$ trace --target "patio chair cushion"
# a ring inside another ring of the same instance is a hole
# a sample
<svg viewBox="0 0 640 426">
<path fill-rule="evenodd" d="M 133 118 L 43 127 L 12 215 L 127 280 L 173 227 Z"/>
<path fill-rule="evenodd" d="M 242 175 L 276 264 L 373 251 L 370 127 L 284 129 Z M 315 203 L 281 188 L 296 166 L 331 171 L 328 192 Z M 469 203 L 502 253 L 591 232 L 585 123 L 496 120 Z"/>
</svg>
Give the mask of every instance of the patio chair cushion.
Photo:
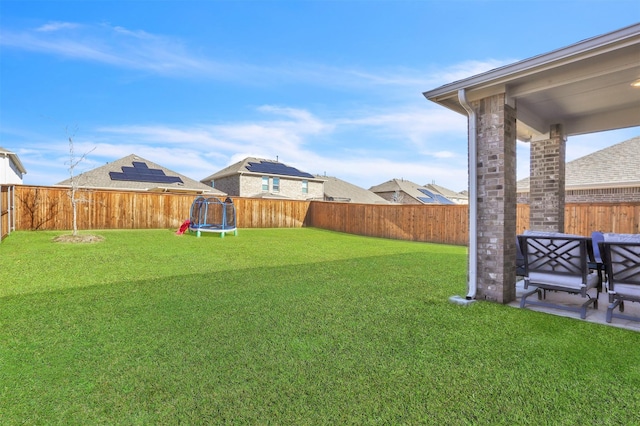
<svg viewBox="0 0 640 426">
<path fill-rule="evenodd" d="M 611 322 L 613 317 L 635 321 L 640 321 L 640 317 L 623 314 L 623 304 L 625 300 L 640 302 L 640 235 L 634 234 L 605 234 L 605 242 L 600 245 L 603 250 L 603 256 L 609 281 L 609 298 L 610 304 L 607 310 L 606 321 Z M 614 310 L 619 307 L 621 312 L 615 314 Z"/>
<path fill-rule="evenodd" d="M 556 233 L 546 233 L 542 235 L 530 233 L 530 234 L 517 236 L 525 258 L 525 290 L 530 284 L 536 288 L 523 294 L 520 301 L 520 307 L 524 308 L 526 304 L 547 306 L 579 312 L 582 319 L 586 318 L 587 307 L 592 304 L 597 310 L 597 302 L 600 291 L 600 277 L 598 272 L 591 272 L 588 264 L 592 257 L 592 242 L 590 238 Z M 579 294 L 583 298 L 589 299 L 577 307 L 564 304 L 560 305 L 541 299 L 545 298 L 548 290 Z M 587 291 L 593 288 L 597 289 L 595 297 L 591 297 Z M 540 300 L 536 301 L 528 298 L 537 293 Z"/>
<path fill-rule="evenodd" d="M 571 289 L 578 291 L 582 290 L 583 288 L 588 289 L 598 286 L 599 278 L 596 272 L 589 273 L 586 277 L 586 281 L 584 284 L 581 276 L 571 275 L 563 275 L 551 273 L 531 272 L 529 274 L 529 282 L 535 286 L 536 284 L 547 285 Z"/>
<path fill-rule="evenodd" d="M 608 233 L 604 233 L 604 242 L 636 242 L 640 243 L 640 234 L 626 234 Z"/>
<path fill-rule="evenodd" d="M 631 298 L 640 300 L 640 287 L 636 284 L 625 284 L 619 282 L 615 284 L 615 290 L 609 290 L 608 294 L 612 295 L 616 295 L 627 298 Z"/>
<path fill-rule="evenodd" d="M 577 237 L 579 238 L 583 236 L 572 234 L 568 234 L 557 232 L 543 231 L 529 230 L 525 230 L 523 234 L 524 235 L 530 236 L 551 237 Z"/>
</svg>

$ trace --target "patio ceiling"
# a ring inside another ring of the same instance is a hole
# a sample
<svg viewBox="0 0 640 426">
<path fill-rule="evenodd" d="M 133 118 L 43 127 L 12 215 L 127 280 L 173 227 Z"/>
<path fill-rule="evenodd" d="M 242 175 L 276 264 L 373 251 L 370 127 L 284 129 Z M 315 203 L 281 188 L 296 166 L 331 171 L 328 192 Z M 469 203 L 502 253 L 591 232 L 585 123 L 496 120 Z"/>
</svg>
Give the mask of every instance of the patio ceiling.
<svg viewBox="0 0 640 426">
<path fill-rule="evenodd" d="M 517 138 L 524 141 L 546 138 L 551 125 L 561 124 L 567 136 L 631 127 L 640 125 L 640 23 L 613 32 L 582 41 L 573 45 L 458 81 L 424 93 L 426 98 L 462 114 L 467 115 L 458 98 L 458 90 L 466 90 L 467 101 L 472 101 L 503 93 L 507 94 L 507 102 L 517 108 Z"/>
</svg>

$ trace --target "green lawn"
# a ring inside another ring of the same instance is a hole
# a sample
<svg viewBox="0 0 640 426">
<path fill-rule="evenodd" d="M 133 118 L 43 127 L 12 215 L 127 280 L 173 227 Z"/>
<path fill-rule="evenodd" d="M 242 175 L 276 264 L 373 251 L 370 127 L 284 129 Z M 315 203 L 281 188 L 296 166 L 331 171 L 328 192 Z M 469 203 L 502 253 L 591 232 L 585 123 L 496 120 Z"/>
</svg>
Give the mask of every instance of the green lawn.
<svg viewBox="0 0 640 426">
<path fill-rule="evenodd" d="M 94 244 L 65 244 L 51 242 L 57 232 L 14 232 L 0 244 L 0 424 L 380 424 L 640 424 L 640 333 L 491 303 L 478 303 L 465 307 L 449 303 L 447 297 L 466 292 L 466 248 L 460 247 L 368 238 L 304 228 L 275 230 L 241 229 L 238 237 L 176 235 L 170 230 L 132 231 L 100 231 L 105 241 Z"/>
</svg>

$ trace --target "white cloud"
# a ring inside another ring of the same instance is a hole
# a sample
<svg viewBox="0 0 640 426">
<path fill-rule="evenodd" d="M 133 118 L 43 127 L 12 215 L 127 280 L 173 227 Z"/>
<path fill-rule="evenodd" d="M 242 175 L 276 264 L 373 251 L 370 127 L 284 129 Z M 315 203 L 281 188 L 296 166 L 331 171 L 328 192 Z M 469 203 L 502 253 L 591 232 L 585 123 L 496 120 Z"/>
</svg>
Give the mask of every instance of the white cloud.
<svg viewBox="0 0 640 426">
<path fill-rule="evenodd" d="M 445 83 L 461 80 L 467 78 L 516 62 L 514 59 L 505 59 L 501 60 L 495 59 L 488 59 L 484 61 L 473 60 L 461 62 L 450 67 L 445 67 L 438 77 Z"/>
<path fill-rule="evenodd" d="M 361 158 L 319 158 L 305 170 L 313 173 L 314 167 L 321 170 L 320 175 L 326 171 L 327 175 L 331 175 L 368 189 L 370 187 L 394 178 L 401 178 L 419 184 L 425 184 L 434 181 L 441 185 L 460 192 L 467 187 L 467 171 L 466 164 L 457 167 L 432 165 L 419 159 L 409 159 L 392 161 L 381 158 L 360 157 Z"/>
<path fill-rule="evenodd" d="M 145 146 L 154 145 L 165 145 L 170 146 L 175 144 L 182 145 L 187 145 L 204 149 L 219 149 L 223 150 L 234 149 L 236 145 L 216 137 L 212 132 L 205 127 L 199 126 L 194 126 L 186 128 L 178 128 L 165 125 L 125 125 L 123 126 L 110 126 L 97 128 L 96 131 L 104 134 L 110 139 L 118 137 L 122 138 L 122 143 L 126 143 L 127 140 L 134 141 L 138 144 Z"/>
<path fill-rule="evenodd" d="M 90 169 L 131 154 L 135 154 L 198 180 L 248 156 L 274 159 L 278 156 L 281 161 L 311 173 L 332 175 L 366 188 L 393 178 L 404 178 L 419 183 L 434 181 L 456 190 L 463 190 L 467 186 L 466 155 L 456 154 L 450 143 L 445 140 L 451 132 L 461 127 L 462 143 L 466 146 L 465 118 L 435 107 L 422 109 L 409 106 L 400 111 L 379 109 L 367 112 L 363 110 L 342 112 L 339 119 L 321 117 L 306 109 L 267 105 L 256 108 L 258 115 L 254 120 L 231 121 L 221 124 L 151 124 L 101 126 L 93 130 L 84 129 L 74 137 L 76 153 L 84 153 L 93 149 L 84 165 Z M 29 134 L 30 141 L 29 148 L 18 153 L 26 167 L 35 171 L 26 175 L 26 183 L 52 184 L 69 177 L 64 163 L 68 158 L 68 145 L 59 139 L 53 140 Z M 49 170 L 45 181 L 42 170 Z"/>
<path fill-rule="evenodd" d="M 323 64 L 289 61 L 285 64 L 254 64 L 231 61 L 224 58 L 211 58 L 202 53 L 197 54 L 181 39 L 108 24 L 91 25 L 68 22 L 50 22 L 33 30 L 15 31 L 3 28 L 0 39 L 0 45 L 85 61 L 95 62 L 126 69 L 141 70 L 175 78 L 189 78 L 216 79 L 254 86 L 297 83 L 302 83 L 328 87 L 372 90 L 377 88 L 393 89 L 388 96 L 397 96 L 400 88 L 406 88 L 418 97 L 421 90 L 426 90 L 432 87 L 485 71 L 510 62 L 491 59 L 484 61 L 469 61 L 450 67 L 434 69 L 414 69 L 403 67 L 394 67 L 372 70 L 349 67 L 340 68 Z"/>
<path fill-rule="evenodd" d="M 435 181 L 457 190 L 466 188 L 466 117 L 432 104 L 421 96 L 420 91 L 502 65 L 506 62 L 493 60 L 468 62 L 445 68 L 419 70 L 397 67 L 374 69 L 341 68 L 321 64 L 289 63 L 284 66 L 270 64 L 258 65 L 215 61 L 205 55 L 197 55 L 179 39 L 109 24 L 91 25 L 51 22 L 33 31 L 14 32 L 2 30 L 1 45 L 130 69 L 142 70 L 166 76 L 233 80 L 244 85 L 302 84 L 352 90 L 354 100 L 347 111 L 335 106 L 322 117 L 307 109 L 281 105 L 264 105 L 256 108 L 257 118 L 232 120 L 219 124 L 204 123 L 116 124 L 99 126 L 85 137 L 82 148 L 97 147 L 91 158 L 97 165 L 134 153 L 196 179 L 202 178 L 246 156 L 275 158 L 312 173 L 329 173 L 365 187 L 396 177 L 402 177 L 420 183 Z M 55 173 L 60 171 L 59 159 L 64 157 L 67 147 L 56 142 L 52 145 L 41 143 L 42 157 L 56 158 Z M 372 107 L 374 101 L 364 100 L 357 93 L 376 91 L 384 103 L 384 107 Z"/>
<path fill-rule="evenodd" d="M 118 26 L 114 27 L 107 24 L 97 25 L 83 25 L 66 22 L 50 22 L 32 31 L 15 32 L 3 29 L 0 44 L 14 48 L 33 51 L 86 61 L 97 62 L 125 68 L 152 71 L 158 74 L 188 76 L 211 73 L 223 74 L 228 71 L 218 63 L 190 53 L 183 42 L 179 40 L 155 35 L 139 30 L 131 30 Z"/>
<path fill-rule="evenodd" d="M 51 32 L 58 31 L 62 30 L 75 29 L 80 27 L 80 25 L 76 23 L 66 22 L 61 22 L 53 21 L 55 22 L 50 22 L 41 26 L 36 29 L 37 32 Z"/>
<path fill-rule="evenodd" d="M 265 105 L 256 109 L 266 117 L 250 122 L 234 122 L 221 125 L 204 125 L 176 127 L 165 126 L 116 126 L 100 128 L 101 138 L 113 141 L 114 146 L 99 147 L 98 151 L 120 156 L 135 153 L 186 175 L 204 177 L 220 169 L 249 156 L 279 160 L 311 173 L 320 174 L 328 173 L 364 187 L 368 187 L 399 176 L 422 184 L 434 180 L 458 190 L 466 188 L 466 156 L 443 148 L 438 135 L 446 131 L 440 126 L 430 129 L 428 123 L 443 124 L 447 120 L 427 119 L 426 124 L 412 125 L 412 121 L 426 118 L 420 112 L 384 113 L 370 117 L 362 116 L 352 119 L 329 120 L 320 118 L 306 110 Z M 342 140 L 339 135 L 344 128 L 364 134 L 373 130 L 382 134 L 374 143 L 364 144 L 359 148 L 349 141 L 324 149 L 320 145 L 323 140 Z M 387 133 L 405 142 L 405 146 L 390 147 L 388 157 L 378 148 Z M 118 138 L 128 146 L 127 151 L 117 150 Z M 425 138 L 418 152 L 412 139 L 417 139 Z"/>
<path fill-rule="evenodd" d="M 433 156 L 437 158 L 441 158 L 445 159 L 449 158 L 453 158 L 459 155 L 455 153 L 450 151 L 438 151 L 440 152 L 436 152 L 432 153 Z"/>
</svg>

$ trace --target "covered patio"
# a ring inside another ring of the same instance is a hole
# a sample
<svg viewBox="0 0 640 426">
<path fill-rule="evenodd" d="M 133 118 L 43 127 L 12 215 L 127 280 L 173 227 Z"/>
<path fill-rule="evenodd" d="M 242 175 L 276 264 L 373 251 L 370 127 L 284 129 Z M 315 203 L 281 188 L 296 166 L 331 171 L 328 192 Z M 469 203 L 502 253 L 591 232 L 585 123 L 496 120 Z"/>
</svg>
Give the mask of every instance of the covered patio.
<svg viewBox="0 0 640 426">
<path fill-rule="evenodd" d="M 640 126 L 640 23 L 610 33 L 594 37 L 560 49 L 442 86 L 423 93 L 427 99 L 468 117 L 469 175 L 469 242 L 468 293 L 460 301 L 486 300 L 506 304 L 514 302 L 518 296 L 516 281 L 516 139 L 530 143 L 530 230 L 563 232 L 565 201 L 565 148 L 568 138 L 577 135 Z M 603 307 L 607 302 L 606 294 L 600 296 Z"/>
<path fill-rule="evenodd" d="M 598 309 L 589 308 L 586 318 L 583 321 L 636 331 L 640 333 L 640 322 L 616 318 L 610 323 L 606 322 L 606 309 L 609 303 L 606 292 L 599 295 L 599 305 Z M 584 300 L 578 296 L 559 292 L 548 296 L 553 302 L 577 309 Z M 526 309 L 580 320 L 580 313 L 550 307 L 530 305 Z M 507 305 L 516 308 L 520 308 L 520 299 L 525 292 L 522 280 L 516 282 L 516 299 Z M 625 308 L 626 314 L 640 318 L 640 304 L 636 303 L 626 303 Z"/>
</svg>

